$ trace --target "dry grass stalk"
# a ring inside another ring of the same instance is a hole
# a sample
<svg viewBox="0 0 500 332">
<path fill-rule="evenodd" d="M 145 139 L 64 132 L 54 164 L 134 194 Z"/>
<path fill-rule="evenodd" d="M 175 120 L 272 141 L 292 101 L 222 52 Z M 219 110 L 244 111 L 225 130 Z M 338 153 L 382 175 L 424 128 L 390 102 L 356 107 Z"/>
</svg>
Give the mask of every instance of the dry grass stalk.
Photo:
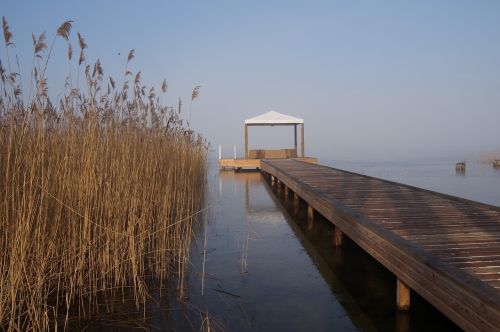
<svg viewBox="0 0 500 332">
<path fill-rule="evenodd" d="M 100 61 L 96 62 L 92 75 L 89 65 L 82 89 L 69 88 L 56 107 L 50 101 L 45 70 L 52 47 L 44 63 L 41 55 L 48 51 L 44 34 L 34 40 L 34 64 L 31 81 L 36 88 L 27 100 L 12 92 L 21 87 L 15 74 L 4 69 L 0 83 L 0 330 L 41 330 L 65 328 L 75 311 L 82 318 L 88 318 L 102 310 L 102 300 L 107 304 L 105 311 L 113 312 L 113 300 L 130 293 L 138 308 L 143 306 L 148 295 L 148 279 L 161 284 L 176 279 L 182 296 L 191 238 L 192 219 L 199 206 L 205 182 L 206 160 L 206 142 L 182 126 L 179 110 L 161 105 L 154 92 L 146 96 L 138 74 L 134 86 L 119 88 L 110 77 L 112 88 L 105 82 Z M 72 21 L 68 21 L 59 27 L 56 34 L 69 42 Z M 12 35 L 4 18 L 4 37 L 10 46 Z M 79 34 L 79 42 L 82 54 L 77 64 L 82 64 L 83 51 L 87 46 Z M 131 50 L 126 63 L 134 57 Z"/>
<path fill-rule="evenodd" d="M 199 91 L 201 87 L 201 85 L 198 85 L 193 88 L 191 98 L 189 111 L 188 126 L 190 126 L 191 122 L 191 113 L 192 105 L 193 101 L 199 97 Z"/>
</svg>

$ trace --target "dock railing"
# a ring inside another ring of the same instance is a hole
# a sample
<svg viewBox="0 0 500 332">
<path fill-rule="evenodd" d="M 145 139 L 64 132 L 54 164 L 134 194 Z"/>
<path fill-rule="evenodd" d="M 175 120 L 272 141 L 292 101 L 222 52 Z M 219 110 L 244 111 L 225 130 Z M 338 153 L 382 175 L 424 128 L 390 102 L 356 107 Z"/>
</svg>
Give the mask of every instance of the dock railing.
<svg viewBox="0 0 500 332">
<path fill-rule="evenodd" d="M 233 147 L 233 159 L 236 160 L 237 158 L 237 151 L 236 144 L 235 144 L 231 147 Z M 222 160 L 223 158 L 223 147 L 222 145 L 219 145 L 219 160 Z M 228 147 L 229 146 L 224 146 L 224 147 Z M 225 158 L 223 159 L 228 159 L 229 158 Z"/>
</svg>

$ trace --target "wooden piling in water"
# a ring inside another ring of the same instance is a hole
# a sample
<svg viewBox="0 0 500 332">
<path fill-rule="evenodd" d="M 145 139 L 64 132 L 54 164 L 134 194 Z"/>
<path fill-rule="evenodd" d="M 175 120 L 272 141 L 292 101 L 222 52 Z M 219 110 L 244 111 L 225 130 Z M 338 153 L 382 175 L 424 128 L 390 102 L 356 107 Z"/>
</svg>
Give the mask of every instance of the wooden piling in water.
<svg viewBox="0 0 500 332">
<path fill-rule="evenodd" d="M 456 171 L 461 172 L 465 172 L 466 167 L 466 163 L 464 162 L 460 162 L 456 163 Z"/>
<path fill-rule="evenodd" d="M 396 302 L 398 310 L 403 310 L 401 311 L 409 310 L 410 308 L 410 289 L 408 285 L 407 285 L 402 281 L 398 278 L 397 279 L 397 283 Z"/>
<path fill-rule="evenodd" d="M 297 214 L 299 210 L 300 206 L 300 199 L 299 195 L 295 192 L 293 194 L 293 208 L 294 214 Z"/>
<path fill-rule="evenodd" d="M 307 217 L 308 229 L 311 230 L 313 226 L 314 218 L 314 208 L 312 206 L 308 205 L 307 210 Z"/>
<path fill-rule="evenodd" d="M 342 245 L 343 239 L 343 233 L 338 226 L 335 226 L 334 233 L 334 244 L 336 247 L 340 247 Z"/>
<path fill-rule="evenodd" d="M 398 332 L 409 332 L 410 330 L 410 318 L 411 316 L 409 311 L 398 311 L 396 314 L 395 331 Z"/>
<path fill-rule="evenodd" d="M 308 207 L 308 214 L 307 212 L 308 220 L 309 222 L 313 222 L 314 218 L 314 210 L 309 204 Z"/>
</svg>

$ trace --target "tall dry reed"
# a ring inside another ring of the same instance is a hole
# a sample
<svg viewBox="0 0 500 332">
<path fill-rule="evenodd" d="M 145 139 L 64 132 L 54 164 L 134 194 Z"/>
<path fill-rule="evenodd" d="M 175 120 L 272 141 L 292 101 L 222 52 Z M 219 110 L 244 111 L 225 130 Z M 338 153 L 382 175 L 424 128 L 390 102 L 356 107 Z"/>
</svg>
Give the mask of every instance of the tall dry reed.
<svg viewBox="0 0 500 332">
<path fill-rule="evenodd" d="M 3 17 L 3 24 L 7 69 L 0 65 L 0 330 L 32 330 L 64 329 L 72 317 L 87 318 L 101 311 L 112 312 L 117 299 L 131 298 L 138 309 L 143 306 L 149 295 L 152 282 L 158 288 L 174 280 L 182 296 L 184 277 L 187 268 L 193 216 L 199 208 L 205 182 L 206 160 L 206 143 L 184 126 L 180 117 L 180 109 L 163 106 L 153 87 L 149 89 L 141 84 L 140 73 L 131 74 L 128 63 L 135 57 L 133 51 L 129 52 L 121 86 L 110 77 L 105 79 L 99 59 L 91 67 L 85 58 L 86 42 L 78 32 L 79 57 L 76 66 L 70 41 L 71 20 L 61 24 L 48 48 L 45 34 L 33 37 L 33 67 L 29 82 L 22 83 L 11 62 L 14 46 L 8 22 Z M 68 44 L 68 72 L 65 95 L 54 105 L 50 98 L 46 72 L 53 46 L 57 38 Z M 159 93 L 167 93 L 166 80 Z M 71 72 L 73 67 L 78 68 L 76 74 Z"/>
</svg>

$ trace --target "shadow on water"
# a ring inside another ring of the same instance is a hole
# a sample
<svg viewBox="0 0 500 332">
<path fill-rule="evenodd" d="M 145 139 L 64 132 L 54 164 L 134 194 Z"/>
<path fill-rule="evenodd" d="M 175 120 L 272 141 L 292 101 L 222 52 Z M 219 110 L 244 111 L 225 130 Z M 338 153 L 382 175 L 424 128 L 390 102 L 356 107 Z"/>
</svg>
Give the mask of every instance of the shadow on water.
<svg viewBox="0 0 500 332">
<path fill-rule="evenodd" d="M 462 330 L 416 293 L 412 292 L 412 306 L 409 312 L 398 311 L 395 304 L 396 292 L 396 277 L 351 240 L 345 236 L 341 247 L 334 246 L 334 226 L 325 218 L 315 211 L 313 224 L 308 223 L 306 213 L 307 205 L 301 200 L 301 208 L 298 214 L 293 214 L 291 200 L 287 201 L 280 195 L 273 190 L 271 186 L 266 186 L 271 197 L 280 208 L 289 225 L 323 277 L 328 284 L 332 293 L 338 298 L 359 330 L 398 331 L 458 331 Z"/>
<path fill-rule="evenodd" d="M 412 293 L 412 306 L 409 313 L 398 312 L 395 305 L 395 291 L 396 279 L 391 273 L 346 237 L 341 248 L 336 248 L 333 243 L 334 227 L 325 219 L 316 214 L 312 229 L 307 223 L 304 206 L 296 216 L 283 196 L 276 194 L 259 173 L 223 173 L 219 177 L 219 205 L 206 222 L 206 228 L 199 234 L 193 261 L 193 273 L 190 282 L 189 301 L 199 307 L 206 308 L 220 327 L 233 331 L 400 331 L 454 331 L 459 329 L 443 315 L 417 294 Z M 204 295 L 200 292 L 202 279 L 204 279 Z M 202 243 L 206 233 L 206 251 Z M 206 253 L 204 262 L 201 253 Z M 201 269 L 204 264 L 204 278 Z"/>
</svg>

